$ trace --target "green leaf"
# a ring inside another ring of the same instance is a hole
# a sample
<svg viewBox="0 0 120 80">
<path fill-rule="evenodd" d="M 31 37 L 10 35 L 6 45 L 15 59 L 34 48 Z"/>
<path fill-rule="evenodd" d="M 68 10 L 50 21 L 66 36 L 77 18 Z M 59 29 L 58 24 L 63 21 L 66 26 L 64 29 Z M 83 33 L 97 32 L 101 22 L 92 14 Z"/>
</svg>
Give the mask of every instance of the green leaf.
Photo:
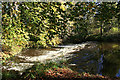
<svg viewBox="0 0 120 80">
<path fill-rule="evenodd" d="M 57 32 L 53 29 L 50 29 L 51 32 Z"/>
<path fill-rule="evenodd" d="M 61 9 L 64 11 L 66 10 L 65 6 L 63 5 L 61 5 L 60 8 Z"/>
<path fill-rule="evenodd" d="M 32 73 L 31 76 L 32 78 L 36 78 L 35 77 Z"/>
<path fill-rule="evenodd" d="M 57 10 L 55 7 L 51 6 L 51 7 L 55 13 Z"/>
</svg>

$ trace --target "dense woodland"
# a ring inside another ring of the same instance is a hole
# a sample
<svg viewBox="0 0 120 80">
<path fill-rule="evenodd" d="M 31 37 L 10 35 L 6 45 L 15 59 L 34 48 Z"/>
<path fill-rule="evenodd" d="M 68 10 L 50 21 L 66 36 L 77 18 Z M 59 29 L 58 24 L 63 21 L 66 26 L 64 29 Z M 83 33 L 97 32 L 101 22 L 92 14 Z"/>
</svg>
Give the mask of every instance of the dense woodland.
<svg viewBox="0 0 120 80">
<path fill-rule="evenodd" d="M 2 52 L 3 50 L 2 57 L 5 59 L 15 54 L 19 51 L 28 48 L 48 48 L 53 47 L 58 45 L 56 44 L 75 43 L 80 43 L 86 41 L 92 40 L 95 41 L 95 40 L 100 41 L 120 41 L 119 36 L 120 38 L 120 31 L 119 26 L 120 20 L 120 3 L 118 2 L 101 2 L 103 3 L 95 2 L 97 3 L 89 2 L 64 2 L 66 3 L 58 2 L 2 2 Z"/>
<path fill-rule="evenodd" d="M 108 80 L 116 80 L 118 76 L 119 78 L 120 76 L 120 49 L 119 44 L 112 44 L 112 42 L 118 43 L 120 42 L 120 2 L 2 2 L 0 5 L 2 5 L 2 11 L 0 14 L 2 13 L 2 35 L 0 35 L 2 39 L 2 52 L 0 52 L 0 56 L 2 57 L 2 62 L 3 66 L 11 65 L 16 64 L 20 63 L 17 59 L 20 60 L 19 57 L 15 57 L 15 54 L 17 54 L 23 51 L 31 49 L 37 49 L 50 48 L 52 49 L 56 47 L 58 48 L 57 45 L 75 44 L 79 44 L 83 42 L 91 41 L 91 43 L 95 41 L 100 43 L 96 48 L 87 48 L 87 46 L 89 47 L 89 44 L 86 46 L 81 51 L 77 51 L 80 53 L 76 53 L 74 54 L 79 54 L 81 56 L 79 58 L 75 57 L 77 62 L 80 62 L 80 59 L 84 59 L 81 62 L 83 61 L 86 65 L 83 66 L 84 69 L 88 67 L 89 67 L 88 63 L 91 62 L 93 63 L 89 63 L 95 67 L 90 66 L 90 71 L 87 74 L 84 70 L 82 74 L 74 71 L 75 70 L 70 69 L 66 63 L 69 63 L 66 61 L 62 60 L 58 63 L 50 62 L 51 63 L 41 64 L 43 63 L 36 64 L 30 68 L 25 70 L 23 74 L 19 74 L 19 72 L 12 70 L 9 71 L 4 69 L 2 71 L 3 75 L 2 73 L 3 80 L 14 80 L 12 79 L 19 80 L 47 80 L 50 78 L 56 78 L 57 80 L 62 78 L 71 78 L 69 79 L 78 78 L 84 80 Z M 97 70 L 95 68 L 98 68 L 99 70 L 98 74 L 94 73 L 96 74 L 90 73 L 95 70 Z M 109 42 L 107 41 L 111 41 L 111 43 L 109 44 L 104 44 L 104 42 Z M 25 61 L 25 58 L 21 59 Z M 107 75 L 111 73 L 111 76 Z M 84 58 L 81 57 L 82 54 Z M 82 65 L 84 64 L 80 63 L 78 63 Z M 16 59 L 15 63 L 14 58 Z M 93 51 L 90 49 L 94 49 Z M 89 52 L 90 54 L 89 56 L 88 54 Z M 102 75 L 98 75 L 102 73 Z M 112 77 L 116 77 L 114 78 L 112 79 Z M 95 46 L 97 45 L 92 45 Z M 91 50 L 92 52 L 89 51 Z M 0 75 L 1 77 L 1 72 Z M 87 54 L 86 53 L 87 50 Z"/>
</svg>

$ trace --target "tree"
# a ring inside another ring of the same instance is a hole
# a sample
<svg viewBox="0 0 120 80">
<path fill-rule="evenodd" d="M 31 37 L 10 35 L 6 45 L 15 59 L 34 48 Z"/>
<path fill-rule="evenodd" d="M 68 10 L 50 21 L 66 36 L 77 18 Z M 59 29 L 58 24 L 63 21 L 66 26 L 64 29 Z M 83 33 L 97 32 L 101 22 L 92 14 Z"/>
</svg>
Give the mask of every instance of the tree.
<svg viewBox="0 0 120 80">
<path fill-rule="evenodd" d="M 99 25 L 100 25 L 100 33 L 102 38 L 103 33 L 103 29 L 106 29 L 105 26 L 106 25 L 111 24 L 111 25 L 108 29 L 109 29 L 109 31 L 112 26 L 112 22 L 111 21 L 114 16 L 115 14 L 116 16 L 116 6 L 117 4 L 113 2 L 112 3 L 110 2 L 105 2 L 101 3 L 98 3 L 97 7 L 96 10 L 97 8 L 97 13 L 95 15 L 95 20 L 97 20 Z"/>
</svg>

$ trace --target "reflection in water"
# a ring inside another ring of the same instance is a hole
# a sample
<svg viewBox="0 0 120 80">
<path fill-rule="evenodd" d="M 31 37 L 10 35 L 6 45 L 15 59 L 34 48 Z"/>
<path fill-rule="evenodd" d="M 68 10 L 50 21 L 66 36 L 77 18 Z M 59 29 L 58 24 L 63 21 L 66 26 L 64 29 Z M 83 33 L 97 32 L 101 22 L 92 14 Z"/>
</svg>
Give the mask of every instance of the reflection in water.
<svg viewBox="0 0 120 80">
<path fill-rule="evenodd" d="M 69 65 L 72 69 L 80 73 L 85 72 L 89 72 L 91 74 L 98 74 L 107 76 L 116 77 L 114 76 L 119 77 L 120 77 L 120 43 L 96 43 L 92 42 L 94 43 L 90 43 L 90 45 L 84 46 L 86 47 L 81 50 L 77 52 L 74 52 L 73 54 L 74 56 L 66 62 L 69 64 L 73 64 L 71 65 Z M 20 56 L 35 57 L 42 56 L 42 55 L 46 55 L 48 51 L 59 51 L 59 48 L 53 48 L 51 49 L 31 49 L 23 51 L 20 55 L 19 53 Z M 26 62 L 25 58 L 21 58 L 16 56 L 13 58 L 12 58 L 15 63 L 26 63 Z M 31 62 L 29 61 L 28 61 L 29 63 Z M 51 52 L 50 54 L 52 54 Z M 71 52 L 70 54 L 72 54 Z M 74 64 L 76 65 L 73 65 Z"/>
<path fill-rule="evenodd" d="M 74 67 L 70 67 L 74 70 L 78 71 L 79 73 L 84 72 L 88 72 L 93 74 L 97 74 L 109 76 L 113 77 L 117 76 L 115 77 L 120 77 L 120 57 L 119 59 L 120 53 L 120 44 L 116 43 L 101 43 L 96 46 L 91 48 L 85 48 L 84 50 L 77 52 L 73 58 L 68 61 L 70 63 L 78 65 Z"/>
<path fill-rule="evenodd" d="M 120 77 L 120 68 L 118 72 L 116 75 L 116 77 Z"/>
<path fill-rule="evenodd" d="M 100 60 L 98 61 L 99 63 L 98 72 L 101 76 L 102 74 L 101 70 L 103 69 L 103 64 L 102 66 L 103 62 L 103 58 L 104 54 L 101 54 Z"/>
</svg>

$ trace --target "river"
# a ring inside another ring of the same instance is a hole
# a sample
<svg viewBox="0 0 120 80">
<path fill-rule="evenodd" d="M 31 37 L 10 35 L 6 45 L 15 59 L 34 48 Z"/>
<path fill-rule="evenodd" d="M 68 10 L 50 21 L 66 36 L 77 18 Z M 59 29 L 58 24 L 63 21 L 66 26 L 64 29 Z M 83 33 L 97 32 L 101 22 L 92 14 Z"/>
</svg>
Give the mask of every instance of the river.
<svg viewBox="0 0 120 80">
<path fill-rule="evenodd" d="M 53 59 L 57 61 L 59 59 L 63 59 L 59 56 L 63 55 L 65 60 L 66 57 L 67 61 L 66 64 L 73 70 L 79 72 L 79 73 L 86 72 L 90 73 L 91 74 L 98 74 L 106 76 L 115 77 L 120 77 L 120 43 L 114 42 L 84 42 L 86 43 L 78 44 L 64 45 L 60 45 L 56 48 L 46 49 L 30 49 L 23 51 L 19 54 L 15 56 L 15 57 L 11 59 L 11 62 L 9 62 L 4 65 L 3 66 L 4 69 L 13 70 L 17 69 L 15 70 L 21 71 L 31 67 L 32 66 L 33 66 L 35 62 L 39 62 L 48 61 Z"/>
<path fill-rule="evenodd" d="M 68 61 L 69 64 L 73 64 L 75 65 L 71 65 L 71 68 L 76 71 L 80 73 L 83 72 L 88 72 L 92 74 L 97 74 L 113 77 L 120 77 L 120 43 L 112 42 L 100 42 L 98 43 L 97 44 L 97 45 L 93 47 L 88 48 L 90 47 L 88 47 L 80 51 L 74 53 L 75 55 L 70 59 Z"/>
</svg>

